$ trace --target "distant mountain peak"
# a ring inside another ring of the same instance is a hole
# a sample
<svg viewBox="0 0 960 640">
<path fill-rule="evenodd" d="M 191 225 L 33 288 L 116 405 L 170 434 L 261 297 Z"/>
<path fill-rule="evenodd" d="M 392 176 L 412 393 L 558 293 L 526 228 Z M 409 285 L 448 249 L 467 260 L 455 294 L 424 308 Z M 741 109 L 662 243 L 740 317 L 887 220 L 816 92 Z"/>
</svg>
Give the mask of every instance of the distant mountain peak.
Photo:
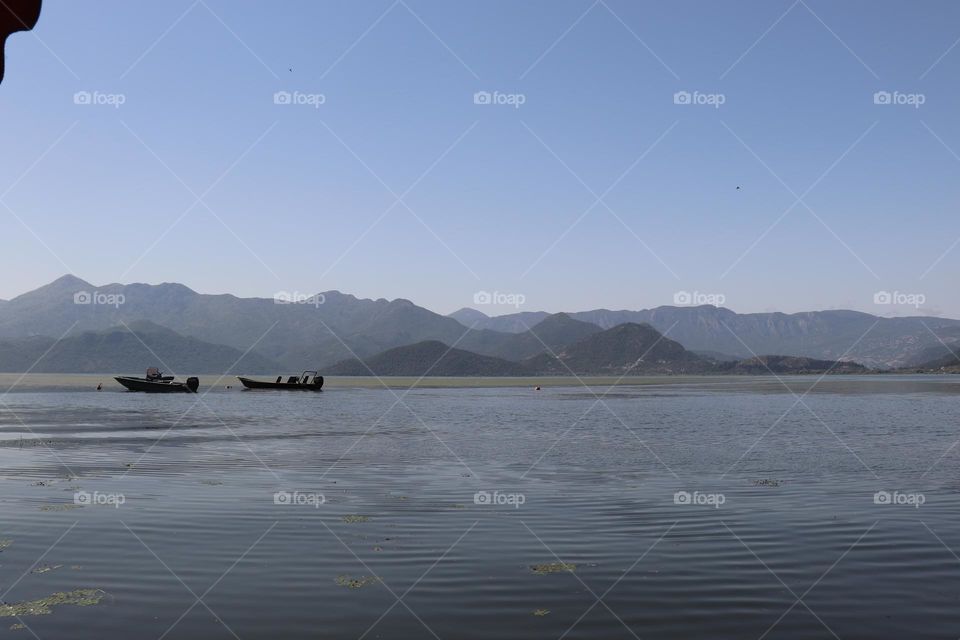
<svg viewBox="0 0 960 640">
<path fill-rule="evenodd" d="M 53 281 L 36 289 L 26 292 L 15 297 L 10 301 L 25 300 L 35 300 L 49 298 L 61 298 L 66 295 L 72 296 L 72 294 L 85 290 L 89 291 L 95 289 L 93 285 L 71 274 L 66 274 Z"/>
<path fill-rule="evenodd" d="M 65 274 L 41 288 L 56 288 L 61 289 L 79 287 L 93 288 L 92 284 L 72 274 Z"/>
<path fill-rule="evenodd" d="M 629 322 L 592 334 L 567 347 L 557 354 L 542 354 L 524 362 L 540 371 L 561 374 L 567 373 L 632 375 L 655 373 L 700 373 L 708 370 L 713 366 L 705 360 L 686 350 L 678 343 L 665 337 L 648 324 Z"/>
<path fill-rule="evenodd" d="M 473 322 L 486 320 L 490 318 L 488 315 L 478 310 L 468 307 L 463 307 L 447 315 L 469 326 Z"/>
<path fill-rule="evenodd" d="M 524 375 L 528 373 L 527 369 L 519 363 L 495 357 L 485 356 L 468 351 L 449 347 L 445 343 L 435 340 L 427 340 L 413 344 L 389 349 L 365 360 L 351 359 L 340 362 L 327 369 L 329 375 L 365 376 L 371 374 L 379 376 L 442 376 L 475 375 L 497 376 L 506 375 Z"/>
</svg>

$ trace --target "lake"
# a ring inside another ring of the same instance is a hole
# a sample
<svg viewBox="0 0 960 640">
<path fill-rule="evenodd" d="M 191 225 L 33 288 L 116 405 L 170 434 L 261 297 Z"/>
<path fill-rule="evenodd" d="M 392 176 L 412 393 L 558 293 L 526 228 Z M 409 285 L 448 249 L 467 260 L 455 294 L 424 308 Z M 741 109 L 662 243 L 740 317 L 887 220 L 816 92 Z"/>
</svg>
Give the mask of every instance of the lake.
<svg viewBox="0 0 960 640">
<path fill-rule="evenodd" d="M 943 376 L 794 377 L 644 378 L 611 388 L 604 381 L 548 380 L 538 393 L 526 382 L 441 380 L 422 388 L 385 388 L 371 381 L 331 380 L 323 393 L 247 392 L 204 377 L 200 394 L 155 396 L 125 392 L 107 376 L 3 375 L 0 405 L 0 601 L 0 638 L 288 638 L 547 638 L 956 638 L 960 633 L 960 378 Z"/>
</svg>

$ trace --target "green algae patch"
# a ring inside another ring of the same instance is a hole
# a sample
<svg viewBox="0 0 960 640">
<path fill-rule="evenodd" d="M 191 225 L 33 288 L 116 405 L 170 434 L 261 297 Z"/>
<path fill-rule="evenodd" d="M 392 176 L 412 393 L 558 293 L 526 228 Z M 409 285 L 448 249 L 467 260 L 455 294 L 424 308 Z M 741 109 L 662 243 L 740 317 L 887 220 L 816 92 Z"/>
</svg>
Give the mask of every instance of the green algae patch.
<svg viewBox="0 0 960 640">
<path fill-rule="evenodd" d="M 777 479 L 755 479 L 752 484 L 757 487 L 779 487 L 782 483 L 782 481 Z"/>
<path fill-rule="evenodd" d="M 369 516 L 357 515 L 346 515 L 341 518 L 344 523 L 351 524 L 363 523 L 369 521 Z"/>
<path fill-rule="evenodd" d="M 60 503 L 58 504 L 52 504 L 42 505 L 40 508 L 41 511 L 50 512 L 56 512 L 65 511 L 78 508 L 82 505 L 71 503 Z"/>
<path fill-rule="evenodd" d="M 535 616 L 538 617 L 542 617 L 547 615 L 551 612 L 550 611 L 546 609 L 536 609 L 531 613 Z"/>
<path fill-rule="evenodd" d="M 20 623 L 15 623 L 8 628 L 13 631 L 25 629 L 26 628 L 24 624 Z"/>
<path fill-rule="evenodd" d="M 36 574 L 41 574 L 56 570 L 62 567 L 62 563 L 57 565 L 43 565 L 36 568 L 31 571 L 31 573 Z"/>
<path fill-rule="evenodd" d="M 99 604 L 106 593 L 99 589 L 78 589 L 70 592 L 56 592 L 47 597 L 42 599 L 11 604 L 0 604 L 0 617 L 11 617 L 45 615 L 52 614 L 54 607 L 67 605 L 78 606 L 91 606 Z"/>
<path fill-rule="evenodd" d="M 351 589 L 358 589 L 373 585 L 380 581 L 379 577 L 375 576 L 367 576 L 353 577 L 345 575 L 336 576 L 335 582 L 339 585 Z"/>
<path fill-rule="evenodd" d="M 0 539 L 0 553 L 14 543 L 15 542 L 11 539 Z"/>
<path fill-rule="evenodd" d="M 530 568 L 535 575 L 546 575 L 565 572 L 574 572 L 576 569 L 576 565 L 571 563 L 559 562 L 552 563 L 545 563 L 530 565 Z"/>
</svg>

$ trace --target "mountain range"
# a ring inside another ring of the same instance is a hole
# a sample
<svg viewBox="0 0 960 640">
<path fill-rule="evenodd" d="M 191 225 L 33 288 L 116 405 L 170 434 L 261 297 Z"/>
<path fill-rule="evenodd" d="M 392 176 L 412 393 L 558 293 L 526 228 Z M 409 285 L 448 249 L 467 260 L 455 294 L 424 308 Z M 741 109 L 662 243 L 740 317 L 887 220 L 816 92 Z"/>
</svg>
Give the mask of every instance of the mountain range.
<svg viewBox="0 0 960 640">
<path fill-rule="evenodd" d="M 470 370 L 463 363 L 483 370 L 520 371 L 512 366 L 520 363 L 524 371 L 569 373 L 563 362 L 575 371 L 619 371 L 630 364 L 631 342 L 647 344 L 640 334 L 649 329 L 666 336 L 637 368 L 637 372 L 695 371 L 709 364 L 742 362 L 761 354 L 775 354 L 816 361 L 855 361 L 873 368 L 919 367 L 960 347 L 960 321 L 933 317 L 884 318 L 854 311 L 738 314 L 728 309 L 709 306 L 667 307 L 635 311 L 598 310 L 566 313 L 524 312 L 495 317 L 467 308 L 445 317 L 406 300 L 362 299 L 336 291 L 324 292 L 302 301 L 200 294 L 179 283 L 93 285 L 69 274 L 45 286 L 0 303 L 0 371 L 22 371 L 47 349 L 52 349 L 34 371 L 137 371 L 158 363 L 129 340 L 138 337 L 177 363 L 164 366 L 199 373 L 233 371 L 251 373 L 338 367 L 358 358 L 368 363 L 380 354 L 396 364 L 415 353 L 387 351 L 418 345 L 425 358 L 438 343 L 456 350 L 449 358 L 450 372 Z M 573 347 L 592 337 L 599 337 L 586 351 Z M 496 360 L 471 360 L 459 352 Z M 619 333 L 606 331 L 631 324 Z"/>
<path fill-rule="evenodd" d="M 949 352 L 945 344 L 960 343 L 960 320 L 926 316 L 887 318 L 850 310 L 832 310 L 789 314 L 779 313 L 758 313 L 740 314 L 725 308 L 705 305 L 689 307 L 664 306 L 640 311 L 613 311 L 604 309 L 568 313 L 571 318 L 596 325 L 604 329 L 628 322 L 649 324 L 692 351 L 713 355 L 719 359 L 743 359 L 759 354 L 781 354 L 829 360 L 853 360 L 875 368 L 896 368 L 913 366 Z M 549 314 L 539 312 L 527 312 L 491 317 L 473 309 L 462 309 L 449 315 L 463 324 L 490 331 L 513 332 L 519 327 L 533 326 Z"/>
<path fill-rule="evenodd" d="M 634 375 L 748 374 L 754 375 L 777 374 L 867 373 L 867 369 L 862 365 L 850 362 L 838 362 L 791 356 L 761 356 L 735 362 L 711 360 L 689 351 L 647 324 L 625 323 L 606 330 L 598 330 L 565 346 L 517 361 L 482 355 L 450 347 L 438 341 L 427 341 L 388 350 L 365 361 L 351 359 L 334 365 L 327 370 L 329 375 L 363 376 L 369 375 L 384 376 L 567 376 L 574 375 L 623 377 Z M 554 315 L 534 327 L 535 332 Z M 563 323 L 578 322 L 568 318 Z"/>
<path fill-rule="evenodd" d="M 141 373 L 149 366 L 158 366 L 170 373 L 188 375 L 207 373 L 229 373 L 233 372 L 272 373 L 278 369 L 278 364 L 256 353 L 245 353 L 228 346 L 208 343 L 195 338 L 183 336 L 171 330 L 147 321 L 138 321 L 127 325 L 99 331 L 85 331 L 59 339 L 43 336 L 0 339 L 0 372 L 75 373 Z"/>
</svg>

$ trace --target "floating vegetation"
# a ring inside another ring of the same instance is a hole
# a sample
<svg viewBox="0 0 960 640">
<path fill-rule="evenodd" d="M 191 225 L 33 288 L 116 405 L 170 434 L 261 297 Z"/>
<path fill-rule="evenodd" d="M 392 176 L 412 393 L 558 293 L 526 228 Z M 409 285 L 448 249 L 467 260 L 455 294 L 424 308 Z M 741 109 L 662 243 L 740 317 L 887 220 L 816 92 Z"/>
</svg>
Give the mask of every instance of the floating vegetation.
<svg viewBox="0 0 960 640">
<path fill-rule="evenodd" d="M 534 616 L 541 617 L 548 615 L 550 612 L 549 610 L 540 608 L 542 609 L 536 609 L 532 612 Z"/>
<path fill-rule="evenodd" d="M 782 480 L 770 479 L 755 479 L 753 482 L 754 486 L 761 487 L 778 487 L 782 484 Z"/>
<path fill-rule="evenodd" d="M 465 509 L 466 507 L 466 505 L 458 503 L 456 503 L 452 505 L 452 508 L 457 509 Z"/>
<path fill-rule="evenodd" d="M 206 480 L 201 480 L 201 484 L 203 484 L 211 486 L 215 486 L 222 485 L 224 481 L 209 479 L 204 479 Z"/>
<path fill-rule="evenodd" d="M 99 589 L 78 589 L 70 592 L 56 592 L 45 598 L 12 604 L 0 604 L 0 617 L 12 617 L 36 615 L 46 615 L 52 613 L 53 607 L 65 605 L 82 606 L 98 605 L 106 593 Z"/>
<path fill-rule="evenodd" d="M 336 577 L 335 581 L 338 585 L 352 589 L 358 589 L 376 584 L 381 580 L 376 576 L 367 576 L 353 577 L 345 575 L 340 575 Z"/>
<path fill-rule="evenodd" d="M 13 540 L 11 539 L 0 539 L 0 552 L 1 552 L 7 548 L 12 544 L 13 544 Z"/>
<path fill-rule="evenodd" d="M 32 570 L 31 573 L 37 574 L 41 574 L 53 571 L 62 567 L 62 563 L 57 565 L 42 565 Z"/>
<path fill-rule="evenodd" d="M 348 524 L 363 523 L 369 521 L 369 516 L 357 515 L 346 515 L 342 517 L 342 521 Z"/>
<path fill-rule="evenodd" d="M 9 627 L 10 629 L 15 631 L 17 630 L 21 630 L 26 628 L 24 624 L 20 623 L 15 623 Z"/>
<path fill-rule="evenodd" d="M 12 448 L 15 447 L 19 449 L 27 447 L 50 447 L 55 444 L 55 440 L 45 440 L 34 438 L 25 439 L 21 438 L 17 440 L 7 440 L 0 442 L 0 446 Z"/>
<path fill-rule="evenodd" d="M 51 481 L 46 481 L 40 480 L 35 482 L 31 483 L 31 486 L 49 486 L 54 483 Z"/>
<path fill-rule="evenodd" d="M 81 505 L 76 504 L 72 503 L 60 503 L 58 504 L 52 504 L 42 505 L 40 508 L 41 511 L 52 512 L 66 511 L 80 507 Z"/>
<path fill-rule="evenodd" d="M 574 572 L 576 569 L 576 565 L 571 563 L 559 562 L 554 562 L 552 563 L 545 563 L 530 565 L 530 568 L 534 574 L 541 575 L 546 575 L 564 572 Z"/>
</svg>

